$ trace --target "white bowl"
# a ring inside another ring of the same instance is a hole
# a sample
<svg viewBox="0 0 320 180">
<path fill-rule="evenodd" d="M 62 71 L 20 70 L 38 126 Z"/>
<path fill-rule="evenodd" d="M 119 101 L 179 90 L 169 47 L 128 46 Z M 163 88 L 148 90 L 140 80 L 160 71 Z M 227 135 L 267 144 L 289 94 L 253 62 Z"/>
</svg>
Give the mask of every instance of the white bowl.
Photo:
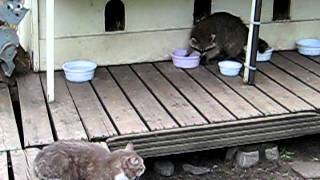
<svg viewBox="0 0 320 180">
<path fill-rule="evenodd" d="M 241 63 L 234 61 L 229 60 L 225 60 L 218 63 L 218 64 L 221 74 L 225 75 L 226 76 L 237 76 L 239 73 L 241 69 L 242 65 Z"/>
<path fill-rule="evenodd" d="M 269 61 L 271 58 L 273 52 L 273 48 L 269 48 L 271 49 L 267 49 L 264 53 L 261 53 L 257 52 L 257 60 L 258 62 L 262 62 Z"/>
<path fill-rule="evenodd" d="M 66 79 L 72 82 L 85 82 L 90 80 L 94 77 L 94 73 L 97 66 L 97 64 L 91 61 L 87 60 L 74 60 L 72 61 L 71 61 L 64 63 L 62 67 L 65 73 Z"/>
<path fill-rule="evenodd" d="M 195 51 L 189 56 L 185 56 L 187 53 L 187 49 L 176 49 L 171 55 L 173 62 L 174 65 L 179 68 L 194 68 L 198 66 L 199 66 L 200 58 L 200 53 Z"/>
<path fill-rule="evenodd" d="M 309 56 L 316 56 L 320 55 L 320 39 L 313 39 L 309 38 L 311 39 L 302 39 L 297 41 L 296 43 L 298 48 L 298 52 L 301 54 Z"/>
</svg>

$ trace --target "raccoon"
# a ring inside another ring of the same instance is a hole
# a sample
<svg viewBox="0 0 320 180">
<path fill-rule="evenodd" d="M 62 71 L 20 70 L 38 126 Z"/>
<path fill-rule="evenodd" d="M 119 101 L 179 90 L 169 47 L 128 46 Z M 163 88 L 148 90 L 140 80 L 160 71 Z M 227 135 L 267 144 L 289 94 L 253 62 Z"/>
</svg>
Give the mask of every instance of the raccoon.
<svg viewBox="0 0 320 180">
<path fill-rule="evenodd" d="M 223 56 L 223 58 L 239 58 L 244 52 L 244 47 L 247 43 L 248 33 L 249 30 L 240 18 L 229 13 L 225 12 L 219 12 L 211 15 L 194 26 L 191 32 L 189 43 L 189 52 L 192 52 L 194 50 L 199 51 L 202 55 L 202 59 L 201 63 L 205 64 L 209 63 L 209 60 L 213 59 L 219 56 Z M 259 45 L 258 49 L 260 53 L 265 52 L 269 46 L 267 42 L 259 38 Z"/>
</svg>

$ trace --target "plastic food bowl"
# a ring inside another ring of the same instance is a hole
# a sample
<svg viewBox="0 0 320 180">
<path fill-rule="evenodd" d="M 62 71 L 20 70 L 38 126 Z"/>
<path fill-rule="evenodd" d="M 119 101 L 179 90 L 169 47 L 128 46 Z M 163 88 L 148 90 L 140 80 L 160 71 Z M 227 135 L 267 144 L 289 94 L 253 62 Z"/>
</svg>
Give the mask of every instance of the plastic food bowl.
<svg viewBox="0 0 320 180">
<path fill-rule="evenodd" d="M 302 39 L 297 41 L 296 43 L 298 48 L 298 52 L 301 54 L 309 56 L 316 56 L 320 55 L 320 39 L 314 39 L 310 38 L 312 39 Z"/>
<path fill-rule="evenodd" d="M 257 56 L 257 61 L 260 62 L 265 62 L 270 60 L 273 52 L 273 48 L 269 48 L 271 49 L 267 49 L 264 53 L 259 53 L 258 51 Z"/>
<path fill-rule="evenodd" d="M 225 75 L 226 76 L 237 76 L 239 73 L 242 67 L 242 64 L 238 62 L 229 60 L 225 60 L 218 63 L 218 64 L 221 74 Z"/>
<path fill-rule="evenodd" d="M 94 73 L 97 66 L 97 64 L 91 61 L 87 60 L 74 60 L 72 61 L 71 61 L 64 63 L 62 67 L 65 73 L 66 79 L 72 82 L 78 82 L 76 83 L 85 82 L 90 80 L 94 77 Z"/>
<path fill-rule="evenodd" d="M 174 65 L 179 68 L 186 68 L 186 69 L 190 68 L 194 68 L 198 66 L 199 66 L 200 58 L 200 53 L 195 51 L 189 56 L 185 56 L 187 53 L 187 49 L 176 49 L 171 55 Z"/>
</svg>

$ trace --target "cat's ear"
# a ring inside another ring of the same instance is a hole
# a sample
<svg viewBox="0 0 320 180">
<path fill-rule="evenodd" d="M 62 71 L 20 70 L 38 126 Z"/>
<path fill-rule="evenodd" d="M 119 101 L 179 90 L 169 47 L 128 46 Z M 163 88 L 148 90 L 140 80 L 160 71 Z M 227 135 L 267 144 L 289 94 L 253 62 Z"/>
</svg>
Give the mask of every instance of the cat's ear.
<svg viewBox="0 0 320 180">
<path fill-rule="evenodd" d="M 196 47 L 197 42 L 196 38 L 192 37 L 189 41 L 189 42 L 190 47 L 194 47 L 192 48 Z"/>
<path fill-rule="evenodd" d="M 134 145 L 130 142 L 129 142 L 126 147 L 125 150 L 132 151 L 134 151 Z"/>
<path fill-rule="evenodd" d="M 214 42 L 216 37 L 216 35 L 215 34 L 211 34 L 211 42 Z"/>
</svg>

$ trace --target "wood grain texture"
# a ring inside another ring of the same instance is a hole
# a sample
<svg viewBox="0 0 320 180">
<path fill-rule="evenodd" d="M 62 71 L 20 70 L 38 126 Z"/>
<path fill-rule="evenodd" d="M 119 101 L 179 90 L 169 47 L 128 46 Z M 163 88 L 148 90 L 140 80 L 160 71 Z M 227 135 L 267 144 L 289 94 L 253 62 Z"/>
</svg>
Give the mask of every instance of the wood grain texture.
<svg viewBox="0 0 320 180">
<path fill-rule="evenodd" d="M 172 63 L 165 62 L 163 63 L 157 63 L 156 65 L 162 72 L 190 101 L 211 123 L 224 121 L 237 119 L 230 113 L 212 97 L 199 85 L 183 71 L 174 67 Z"/>
<path fill-rule="evenodd" d="M 296 52 L 291 51 L 287 51 L 285 52 L 279 52 L 280 55 L 285 57 L 291 61 L 297 64 L 320 76 L 320 59 L 315 57 L 309 57 L 312 58 L 310 59 L 308 58 L 301 55 Z M 315 60 L 313 61 L 314 60 L 310 60 L 313 59 Z"/>
<path fill-rule="evenodd" d="M 244 99 L 241 97 L 220 80 L 216 77 L 204 67 L 203 68 L 202 66 L 192 70 L 188 70 L 188 71 L 198 82 L 202 84 L 202 86 L 227 108 L 239 119 L 253 117 L 261 116 L 264 115 L 257 110 Z"/>
<path fill-rule="evenodd" d="M 15 180 L 38 180 L 38 179 L 35 175 L 33 169 L 33 163 L 36 156 L 40 149 L 34 148 L 30 149 L 22 150 L 15 151 L 12 151 L 10 152 L 14 177 Z"/>
<path fill-rule="evenodd" d="M 15 118 L 10 95 L 7 85 L 3 84 L 0 83 L 0 151 L 10 150 L 15 149 L 21 149 L 21 144 L 20 142 L 18 130 Z"/>
<path fill-rule="evenodd" d="M 257 71 L 255 75 L 256 76 L 255 81 L 255 85 L 262 91 L 263 91 L 271 97 L 287 108 L 289 110 L 292 112 L 300 111 L 311 110 L 314 108 L 308 104 L 289 91 L 284 88 L 266 76 L 261 73 Z"/>
<path fill-rule="evenodd" d="M 110 137 L 116 135 L 117 133 L 110 120 L 103 108 L 89 82 L 81 83 L 82 84 L 76 83 L 66 82 L 74 102 L 80 115 L 82 121 L 88 135 L 89 139 L 104 138 Z"/>
<path fill-rule="evenodd" d="M 162 103 L 171 114 L 181 126 L 199 125 L 203 124 L 207 124 L 207 122 L 188 102 L 155 68 L 150 64 L 143 64 L 139 65 L 133 65 L 132 67 L 146 84 Z"/>
<path fill-rule="evenodd" d="M 113 67 L 109 69 L 113 75 L 127 95 L 130 100 L 137 110 L 141 115 L 146 123 L 147 123 L 151 130 L 168 129 L 178 127 L 178 126 L 165 110 L 155 98 L 148 90 L 134 73 L 129 66 L 121 66 L 117 67 Z"/>
<path fill-rule="evenodd" d="M 46 104 L 41 85 L 39 74 L 28 74 L 17 78 L 17 80 L 19 95 L 22 122 L 24 137 L 24 145 L 28 147 L 29 146 L 34 146 L 39 145 L 48 144 L 54 141 L 47 109 Z"/>
<path fill-rule="evenodd" d="M 148 128 L 144 124 L 129 102 L 121 91 L 119 87 L 113 79 L 108 71 L 104 68 L 100 68 L 96 70 L 96 75 L 92 82 L 104 106 L 110 115 L 114 123 L 119 131 L 121 135 L 126 134 L 139 133 L 144 132 L 148 132 Z"/>
<path fill-rule="evenodd" d="M 8 168 L 7 153 L 5 152 L 0 152 L 0 179 L 5 180 L 9 180 Z"/>
<path fill-rule="evenodd" d="M 209 66 L 207 67 L 210 69 L 212 69 L 212 73 L 213 72 L 221 79 L 233 89 L 239 93 L 239 94 L 250 102 L 257 108 L 265 115 L 272 115 L 279 114 L 288 113 L 288 111 L 276 102 L 269 97 L 254 86 L 251 86 L 244 83 L 243 82 L 242 78 L 238 76 L 236 77 L 229 77 L 221 75 L 218 71 L 217 67 Z"/>
<path fill-rule="evenodd" d="M 28 180 L 30 179 L 29 176 L 27 161 L 25 153 L 23 150 L 18 150 L 16 151 L 12 151 L 10 152 L 12 165 L 13 172 L 14 178 L 16 180 Z"/>
<path fill-rule="evenodd" d="M 55 72 L 55 92 L 56 96 L 55 98 L 55 102 L 48 104 L 56 133 L 59 140 L 76 139 L 87 139 L 87 136 L 74 103 L 67 88 L 63 73 L 61 72 Z M 46 92 L 46 78 L 45 74 L 41 74 L 41 78 L 43 86 Z"/>
<path fill-rule="evenodd" d="M 284 86 L 296 95 L 302 98 L 314 106 L 314 107 L 319 108 L 320 106 L 320 95 L 318 92 L 311 88 L 307 86 L 287 73 L 274 66 L 270 64 L 258 64 L 258 69 L 266 74 L 270 77 L 275 81 L 283 85 Z"/>
<path fill-rule="evenodd" d="M 274 54 L 272 59 L 272 63 L 284 70 L 294 77 L 299 79 L 305 83 L 309 85 L 319 91 L 320 91 L 320 77 L 314 74 L 300 66 L 299 66 L 291 61 L 277 54 Z"/>
</svg>

